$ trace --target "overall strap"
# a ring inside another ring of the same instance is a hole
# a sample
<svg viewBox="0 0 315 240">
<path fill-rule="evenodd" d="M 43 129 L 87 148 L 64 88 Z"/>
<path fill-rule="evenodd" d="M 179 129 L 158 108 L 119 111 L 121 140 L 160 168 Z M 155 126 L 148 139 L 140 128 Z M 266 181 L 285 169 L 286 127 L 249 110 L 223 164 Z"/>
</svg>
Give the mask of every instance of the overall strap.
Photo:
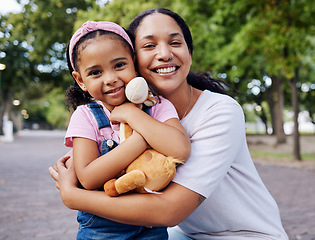
<svg viewBox="0 0 315 240">
<path fill-rule="evenodd" d="M 102 105 L 101 105 L 94 101 L 94 102 L 89 103 L 87 104 L 94 116 L 97 122 L 98 126 L 99 129 L 107 127 L 110 127 L 110 122 L 108 118 L 103 109 Z M 101 142 L 101 155 L 103 155 L 107 153 L 118 145 L 119 144 L 115 141 L 111 139 L 107 139 L 100 133 L 100 129 L 99 132 L 99 133 L 103 138 L 103 140 Z"/>
<path fill-rule="evenodd" d="M 98 124 L 99 129 L 104 128 L 110 126 L 110 122 L 101 105 L 94 101 L 87 104 L 91 110 Z"/>
<path fill-rule="evenodd" d="M 151 115 L 151 110 L 150 112 L 151 109 L 152 108 L 145 105 L 144 104 L 142 110 L 149 115 Z"/>
</svg>

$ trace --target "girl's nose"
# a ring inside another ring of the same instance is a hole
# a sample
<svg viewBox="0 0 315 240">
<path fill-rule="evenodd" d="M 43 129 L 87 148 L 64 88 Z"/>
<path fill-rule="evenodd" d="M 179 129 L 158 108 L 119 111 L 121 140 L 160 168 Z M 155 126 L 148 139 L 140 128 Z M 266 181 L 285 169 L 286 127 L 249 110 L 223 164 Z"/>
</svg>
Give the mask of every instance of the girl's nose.
<svg viewBox="0 0 315 240">
<path fill-rule="evenodd" d="M 164 61 L 166 62 L 172 59 L 173 58 L 173 54 L 168 44 L 161 44 L 158 49 L 157 58 L 160 61 Z"/>
<path fill-rule="evenodd" d="M 112 85 L 116 83 L 117 82 L 117 78 L 116 74 L 110 73 L 108 73 L 104 75 L 103 82 L 105 85 Z"/>
</svg>

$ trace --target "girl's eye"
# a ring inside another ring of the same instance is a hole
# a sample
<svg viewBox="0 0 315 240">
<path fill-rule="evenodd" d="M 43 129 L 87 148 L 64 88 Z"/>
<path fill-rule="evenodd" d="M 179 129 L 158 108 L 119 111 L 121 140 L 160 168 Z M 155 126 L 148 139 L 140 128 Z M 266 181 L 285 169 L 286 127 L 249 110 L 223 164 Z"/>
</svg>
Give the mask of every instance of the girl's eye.
<svg viewBox="0 0 315 240">
<path fill-rule="evenodd" d="M 91 70 L 93 71 L 89 72 L 89 76 L 95 76 L 100 74 L 101 72 L 98 70 Z"/>
<path fill-rule="evenodd" d="M 124 67 L 126 64 L 125 62 L 120 62 L 115 65 L 115 69 L 119 69 Z"/>
</svg>

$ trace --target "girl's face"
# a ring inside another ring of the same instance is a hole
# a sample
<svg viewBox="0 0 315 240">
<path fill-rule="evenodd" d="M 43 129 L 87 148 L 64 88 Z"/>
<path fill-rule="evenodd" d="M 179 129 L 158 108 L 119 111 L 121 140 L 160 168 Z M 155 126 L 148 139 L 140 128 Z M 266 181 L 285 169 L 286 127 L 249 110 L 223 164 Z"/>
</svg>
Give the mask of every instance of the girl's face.
<svg viewBox="0 0 315 240">
<path fill-rule="evenodd" d="M 190 52 L 186 43 L 181 29 L 173 18 L 167 15 L 158 13 L 159 14 L 152 14 L 144 18 L 137 29 L 135 39 L 135 47 L 137 55 L 137 60 L 139 68 L 139 72 L 159 94 L 161 94 L 166 97 L 170 94 L 179 89 L 186 82 L 186 78 L 189 72 L 192 61 Z"/>
<path fill-rule="evenodd" d="M 132 78 L 136 77 L 136 74 L 133 60 L 129 51 L 123 44 L 121 41 L 108 35 L 102 35 L 83 43 L 79 48 L 78 63 L 79 72 L 74 71 L 73 75 L 82 90 L 89 92 L 92 97 L 103 102 L 104 106 L 111 111 L 116 106 L 121 104 L 126 100 L 125 93 L 125 84 L 129 82 Z"/>
</svg>

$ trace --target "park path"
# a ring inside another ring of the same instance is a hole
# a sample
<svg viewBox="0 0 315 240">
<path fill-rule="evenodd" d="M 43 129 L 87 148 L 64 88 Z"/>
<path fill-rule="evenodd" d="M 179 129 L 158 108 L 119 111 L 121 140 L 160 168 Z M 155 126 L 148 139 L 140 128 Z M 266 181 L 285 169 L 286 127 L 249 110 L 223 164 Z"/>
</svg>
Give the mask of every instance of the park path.
<svg viewBox="0 0 315 240">
<path fill-rule="evenodd" d="M 13 143 L 0 143 L 0 240 L 64 240 L 75 239 L 77 227 L 76 218 L 76 212 L 68 209 L 63 205 L 58 192 L 48 172 L 48 167 L 53 165 L 58 158 L 64 154 L 67 150 L 63 145 L 64 132 L 54 131 L 23 131 L 16 137 Z M 260 174 L 267 187 L 278 203 L 280 210 L 283 224 L 291 240 L 315 240 L 315 169 L 292 166 L 288 166 L 260 161 L 255 163 Z"/>
</svg>

